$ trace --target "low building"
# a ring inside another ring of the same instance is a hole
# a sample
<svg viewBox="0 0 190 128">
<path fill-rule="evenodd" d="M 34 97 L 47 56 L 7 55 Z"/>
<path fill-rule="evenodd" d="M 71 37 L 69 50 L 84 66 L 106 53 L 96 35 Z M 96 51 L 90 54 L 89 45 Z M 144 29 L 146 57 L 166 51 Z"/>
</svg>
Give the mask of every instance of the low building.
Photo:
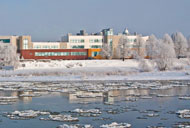
<svg viewBox="0 0 190 128">
<path fill-rule="evenodd" d="M 63 36 L 60 42 L 32 42 L 31 36 L 0 36 L 0 42 L 7 43 L 11 43 L 16 46 L 17 46 L 17 52 L 21 54 L 21 58 L 26 59 L 101 59 L 100 53 L 102 48 L 104 44 L 108 44 L 112 50 L 113 54 L 113 59 L 114 59 L 118 58 L 117 53 L 118 55 L 117 51 L 118 45 L 122 36 L 126 36 L 128 40 L 127 46 L 129 51 L 130 50 L 137 50 L 136 42 L 138 37 L 141 37 L 145 42 L 148 38 L 148 36 L 142 36 L 137 34 L 131 35 L 127 29 L 122 33 L 124 34 L 119 34 L 115 35 L 113 29 L 108 28 L 110 29 L 104 29 L 99 33 L 93 34 L 89 34 L 82 30 L 78 33 L 75 35 L 73 35 L 69 33 L 65 36 Z M 144 54 L 144 52 L 143 52 L 139 54 Z M 142 51 L 146 50 L 142 48 L 144 50 L 140 50 Z"/>
</svg>

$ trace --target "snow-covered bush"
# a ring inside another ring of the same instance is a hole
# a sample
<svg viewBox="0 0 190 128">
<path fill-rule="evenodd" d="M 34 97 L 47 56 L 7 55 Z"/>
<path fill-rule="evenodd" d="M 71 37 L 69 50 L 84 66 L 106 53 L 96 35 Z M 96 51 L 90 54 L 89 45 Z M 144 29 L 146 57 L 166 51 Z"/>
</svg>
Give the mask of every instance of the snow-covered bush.
<svg viewBox="0 0 190 128">
<path fill-rule="evenodd" d="M 176 65 L 178 66 L 174 66 L 173 69 L 176 70 L 184 70 L 186 68 L 182 65 Z"/>
<path fill-rule="evenodd" d="M 147 49 L 146 53 L 147 51 L 147 56 L 148 56 L 152 59 L 153 59 L 156 64 L 158 69 L 161 71 L 166 70 L 171 68 L 173 63 L 173 59 L 175 58 L 175 53 L 172 41 L 169 35 L 167 34 L 166 34 L 163 39 L 157 39 L 154 35 L 150 36 L 147 42 L 146 51 Z"/>
<path fill-rule="evenodd" d="M 148 64 L 146 60 L 142 59 L 141 61 L 140 59 L 139 65 L 140 71 L 143 72 L 149 72 L 153 70 L 153 68 L 149 65 Z"/>
</svg>

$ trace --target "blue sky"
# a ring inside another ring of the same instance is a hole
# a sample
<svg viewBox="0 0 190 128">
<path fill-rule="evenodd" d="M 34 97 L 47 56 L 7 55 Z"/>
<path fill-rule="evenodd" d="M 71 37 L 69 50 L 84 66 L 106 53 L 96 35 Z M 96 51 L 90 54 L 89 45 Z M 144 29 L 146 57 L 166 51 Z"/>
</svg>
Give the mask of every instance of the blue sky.
<svg viewBox="0 0 190 128">
<path fill-rule="evenodd" d="M 86 31 L 90 33 L 94 32 L 98 32 L 105 28 L 113 28 L 115 33 L 121 32 L 127 27 L 131 33 L 132 32 L 142 33 L 144 35 L 154 34 L 159 37 L 163 36 L 163 34 L 168 33 L 170 34 L 177 31 L 181 31 L 185 36 L 190 36 L 190 0 L 0 0 L 0 35 L 31 35 L 33 41 L 53 41 L 60 40 L 61 36 L 65 35 L 67 33 L 77 33 L 81 29 L 86 29 Z"/>
</svg>

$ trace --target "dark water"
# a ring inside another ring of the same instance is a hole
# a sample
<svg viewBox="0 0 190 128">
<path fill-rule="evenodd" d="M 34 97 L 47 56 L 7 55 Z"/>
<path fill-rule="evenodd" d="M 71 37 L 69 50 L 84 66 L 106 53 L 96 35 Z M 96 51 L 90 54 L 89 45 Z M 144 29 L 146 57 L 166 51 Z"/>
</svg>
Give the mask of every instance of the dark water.
<svg viewBox="0 0 190 128">
<path fill-rule="evenodd" d="M 70 93 L 48 92 L 44 93 L 41 97 L 18 97 L 18 101 L 10 105 L 0 105 L 0 128 L 55 128 L 60 125 L 65 124 L 90 124 L 96 128 L 103 124 L 109 124 L 113 122 L 124 123 L 131 123 L 133 128 L 145 128 L 148 126 L 160 126 L 171 127 L 178 122 L 189 122 L 190 119 L 183 119 L 179 118 L 175 113 L 176 111 L 184 109 L 190 109 L 190 100 L 179 100 L 178 98 L 179 96 L 190 95 L 190 86 L 184 86 L 182 87 L 175 87 L 168 89 L 157 90 L 148 88 L 149 89 L 138 89 L 118 90 L 114 90 L 103 93 L 103 97 L 89 98 L 77 98 L 74 92 Z M 11 120 L 8 118 L 3 116 L 3 112 L 11 112 L 17 110 L 45 110 L 53 112 L 57 112 L 63 114 L 69 114 L 68 110 L 69 111 L 76 109 L 76 108 L 89 109 L 98 108 L 103 113 L 98 117 L 83 117 L 75 115 L 79 118 L 79 122 L 65 122 L 47 121 L 39 120 L 40 117 L 48 117 L 46 116 L 41 116 L 33 119 L 27 120 Z M 0 96 L 18 96 L 25 91 L 0 91 Z M 125 100 L 131 97 L 135 97 L 131 95 L 137 95 L 138 101 L 131 101 Z M 155 113 L 160 116 L 154 117 L 145 117 L 149 113 Z M 150 96 L 153 98 L 147 99 L 143 99 L 138 96 Z M 157 94 L 170 95 L 170 97 L 158 97 Z M 113 113 L 109 112 L 111 109 Z M 110 103 L 109 105 L 104 103 Z M 129 96 L 127 95 L 132 94 Z"/>
</svg>

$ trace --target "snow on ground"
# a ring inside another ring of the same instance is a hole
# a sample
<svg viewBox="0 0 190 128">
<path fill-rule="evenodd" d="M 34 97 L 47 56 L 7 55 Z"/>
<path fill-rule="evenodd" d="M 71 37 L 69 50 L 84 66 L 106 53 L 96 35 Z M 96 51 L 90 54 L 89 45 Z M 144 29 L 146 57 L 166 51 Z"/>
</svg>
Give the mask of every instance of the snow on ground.
<svg viewBox="0 0 190 128">
<path fill-rule="evenodd" d="M 72 68 L 87 67 L 91 68 L 98 67 L 129 67 L 127 68 L 134 67 L 138 67 L 138 61 L 134 60 L 128 60 L 124 61 L 118 60 L 56 60 L 52 61 L 49 61 L 45 62 L 39 61 L 31 61 L 21 62 L 21 67 L 20 65 L 19 69 L 38 69 L 61 68 Z M 25 65 L 25 67 L 22 67 L 22 65 Z"/>
<path fill-rule="evenodd" d="M 72 81 L 77 80 L 75 81 L 86 80 L 186 80 L 190 80 L 190 60 L 186 59 L 179 59 L 181 60 L 176 59 L 174 63 L 174 70 L 167 71 L 161 72 L 156 70 L 156 69 L 151 72 L 140 72 L 141 70 L 138 65 L 139 65 L 139 61 L 135 60 L 125 60 L 124 62 L 120 60 L 79 60 L 45 61 L 46 62 L 38 61 L 27 61 L 21 62 L 20 66 L 17 70 L 13 71 L 0 71 L 0 81 L 68 81 L 66 80 Z M 149 62 L 150 64 L 149 60 L 145 60 Z"/>
</svg>

